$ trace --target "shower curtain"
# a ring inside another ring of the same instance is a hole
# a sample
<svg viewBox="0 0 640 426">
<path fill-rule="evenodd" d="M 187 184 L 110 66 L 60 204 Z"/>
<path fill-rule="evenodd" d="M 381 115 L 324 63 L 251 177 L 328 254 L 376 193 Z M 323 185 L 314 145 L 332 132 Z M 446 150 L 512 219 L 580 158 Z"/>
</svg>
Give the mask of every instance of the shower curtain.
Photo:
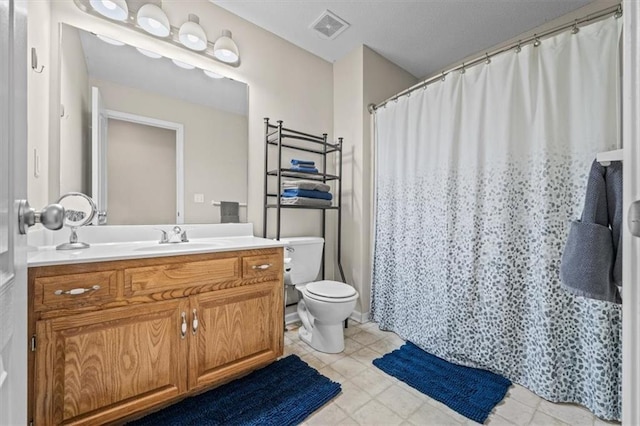
<svg viewBox="0 0 640 426">
<path fill-rule="evenodd" d="M 559 264 L 571 220 L 580 219 L 589 168 L 597 152 L 615 149 L 618 143 L 619 101 L 619 40 L 622 22 L 612 17 L 582 28 L 576 35 L 568 31 L 543 41 L 539 47 L 530 45 L 493 57 L 490 64 L 482 63 L 397 99 L 376 111 L 376 214 L 372 295 L 372 315 L 382 328 L 392 330 L 429 352 L 450 361 L 498 372 L 550 401 L 580 403 L 604 419 L 621 419 L 621 307 L 615 304 L 573 296 L 560 288 Z"/>
</svg>

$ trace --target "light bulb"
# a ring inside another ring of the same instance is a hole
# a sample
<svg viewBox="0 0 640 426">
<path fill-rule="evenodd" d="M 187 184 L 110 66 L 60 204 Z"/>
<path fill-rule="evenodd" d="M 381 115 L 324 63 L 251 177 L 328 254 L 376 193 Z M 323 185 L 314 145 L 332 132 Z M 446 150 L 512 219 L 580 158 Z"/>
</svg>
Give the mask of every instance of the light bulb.
<svg viewBox="0 0 640 426">
<path fill-rule="evenodd" d="M 121 46 L 125 45 L 125 43 L 106 36 L 101 35 L 97 34 L 99 35 L 96 35 L 99 39 L 109 44 L 117 46 Z"/>
<path fill-rule="evenodd" d="M 159 54 L 155 52 L 140 48 L 136 48 L 140 53 L 148 57 L 155 59 L 162 58 L 162 55 Z"/>
<path fill-rule="evenodd" d="M 101 15 L 113 20 L 124 21 L 128 18 L 128 8 L 127 4 L 125 0 L 90 0 L 89 2 L 92 8 Z"/>
<path fill-rule="evenodd" d="M 209 77 L 215 79 L 221 79 L 225 77 L 221 75 L 212 71 L 207 70 L 203 70 L 204 73 Z"/>
<path fill-rule="evenodd" d="M 195 68 L 195 66 L 175 59 L 172 59 L 172 62 L 179 67 L 190 70 Z"/>
</svg>

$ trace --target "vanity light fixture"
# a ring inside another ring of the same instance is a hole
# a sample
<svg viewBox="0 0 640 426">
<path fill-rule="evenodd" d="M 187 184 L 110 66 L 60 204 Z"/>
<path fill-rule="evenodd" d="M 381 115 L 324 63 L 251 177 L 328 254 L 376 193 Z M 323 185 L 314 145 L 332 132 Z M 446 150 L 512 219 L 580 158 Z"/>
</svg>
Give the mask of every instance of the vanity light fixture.
<svg viewBox="0 0 640 426">
<path fill-rule="evenodd" d="M 224 76 L 212 71 L 207 70 L 203 70 L 204 74 L 211 78 L 216 79 L 220 79 L 224 78 Z"/>
<path fill-rule="evenodd" d="M 140 48 L 136 47 L 136 50 L 142 54 L 146 56 L 151 58 L 156 59 L 162 58 L 162 55 L 155 52 Z"/>
<path fill-rule="evenodd" d="M 172 59 L 172 62 L 177 66 L 184 69 L 190 70 L 195 68 L 195 66 L 188 63 L 183 62 L 175 59 Z"/>
<path fill-rule="evenodd" d="M 234 63 L 238 61 L 239 57 L 239 53 L 236 43 L 231 39 L 232 35 L 231 31 L 227 30 L 223 30 L 221 36 L 216 41 L 214 45 L 213 53 L 216 58 L 223 62 L 228 63 Z"/>
<path fill-rule="evenodd" d="M 125 21 L 128 16 L 128 8 L 127 4 L 125 0 L 90 0 L 90 4 L 93 8 L 96 11 L 102 15 L 110 19 L 121 21 Z"/>
<path fill-rule="evenodd" d="M 101 40 L 109 44 L 117 46 L 123 46 L 126 44 L 120 41 L 103 35 L 97 34 L 96 33 L 96 37 L 97 37 Z"/>
<path fill-rule="evenodd" d="M 170 33 L 170 24 L 167 16 L 163 10 L 155 4 L 148 3 L 139 8 L 137 13 L 136 20 L 139 26 L 147 32 L 155 36 L 162 37 L 167 37 Z"/>
<path fill-rule="evenodd" d="M 179 27 L 172 26 L 166 14 L 162 8 L 162 0 L 73 0 L 74 4 L 82 11 L 94 17 L 110 19 L 112 23 L 140 33 L 149 34 L 163 39 L 163 41 L 176 47 L 187 48 L 191 52 L 235 68 L 241 66 L 241 61 L 238 47 L 232 37 L 231 31 L 225 29 L 217 40 L 209 40 L 203 27 L 200 23 L 198 15 L 188 14 L 188 20 Z M 141 53 L 153 58 L 160 58 L 157 54 L 139 49 Z M 183 2 L 186 6 L 190 2 Z"/>
<path fill-rule="evenodd" d="M 200 51 L 207 49 L 207 37 L 203 29 L 199 24 L 199 19 L 197 15 L 189 14 L 188 21 L 182 24 L 179 30 L 179 41 L 186 47 L 193 50 Z"/>
</svg>

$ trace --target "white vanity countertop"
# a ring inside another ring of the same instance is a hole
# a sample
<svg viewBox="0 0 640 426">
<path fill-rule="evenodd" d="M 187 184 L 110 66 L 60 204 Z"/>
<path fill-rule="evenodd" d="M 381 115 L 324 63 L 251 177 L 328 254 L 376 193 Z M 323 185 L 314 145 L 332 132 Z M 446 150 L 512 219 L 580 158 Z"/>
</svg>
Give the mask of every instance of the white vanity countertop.
<svg viewBox="0 0 640 426">
<path fill-rule="evenodd" d="M 249 223 L 237 224 L 181 225 L 183 229 L 188 231 L 189 242 L 159 244 L 160 233 L 158 229 L 171 230 L 173 225 L 144 226 L 146 225 L 85 227 L 78 230 L 79 240 L 90 244 L 90 248 L 73 250 L 56 250 L 56 245 L 68 241 L 69 230 L 54 232 L 42 229 L 28 234 L 29 249 L 27 262 L 29 267 L 72 264 L 183 255 L 278 247 L 284 246 L 285 242 L 253 236 L 253 225 Z"/>
<path fill-rule="evenodd" d="M 92 244 L 89 249 L 67 250 L 56 250 L 55 246 L 39 247 L 28 252 L 28 266 L 32 267 L 108 261 L 197 254 L 229 251 L 280 247 L 284 246 L 285 242 L 250 236 L 238 236 L 240 237 L 208 238 L 190 239 L 189 243 L 174 243 L 160 244 L 156 241 L 147 241 Z"/>
</svg>

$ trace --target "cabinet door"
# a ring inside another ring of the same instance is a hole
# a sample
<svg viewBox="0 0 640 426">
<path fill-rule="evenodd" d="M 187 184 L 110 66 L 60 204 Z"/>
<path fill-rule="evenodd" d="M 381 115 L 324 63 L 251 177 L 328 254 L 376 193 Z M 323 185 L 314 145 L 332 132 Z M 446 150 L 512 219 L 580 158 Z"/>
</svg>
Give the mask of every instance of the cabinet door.
<svg viewBox="0 0 640 426">
<path fill-rule="evenodd" d="M 193 324 L 190 325 L 189 387 L 192 389 L 227 380 L 246 371 L 275 359 L 282 354 L 283 336 L 283 294 L 282 281 L 278 280 L 249 286 L 207 293 L 191 297 L 191 321 L 197 314 L 198 326 L 193 332 Z"/>
<path fill-rule="evenodd" d="M 39 321 L 36 326 L 37 342 L 35 377 L 35 423 L 39 425 L 60 424 L 101 424 L 154 405 L 160 401 L 177 396 L 187 390 L 186 362 L 188 354 L 188 342 L 182 335 L 182 313 L 188 314 L 188 299 L 178 300 L 126 307 Z"/>
</svg>

